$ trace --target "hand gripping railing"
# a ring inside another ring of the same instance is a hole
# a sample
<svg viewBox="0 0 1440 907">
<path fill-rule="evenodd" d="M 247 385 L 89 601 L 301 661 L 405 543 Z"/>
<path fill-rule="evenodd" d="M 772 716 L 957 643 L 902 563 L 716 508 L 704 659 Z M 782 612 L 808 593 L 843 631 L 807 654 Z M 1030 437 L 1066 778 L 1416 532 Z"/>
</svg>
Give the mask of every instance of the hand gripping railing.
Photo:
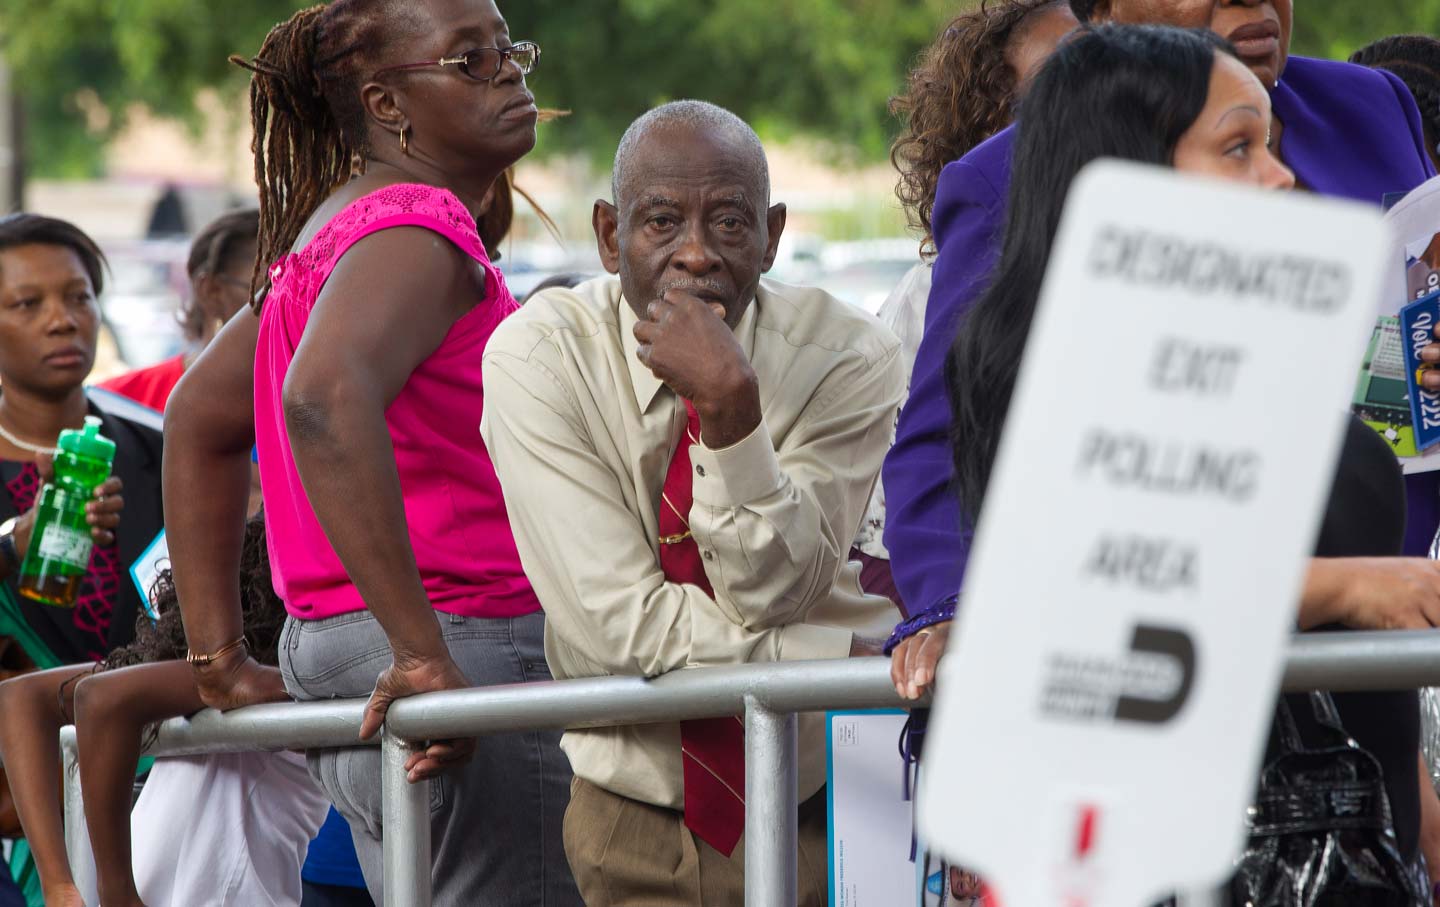
<svg viewBox="0 0 1440 907">
<path fill-rule="evenodd" d="M 745 903 L 750 907 L 792 907 L 796 903 L 797 769 L 796 713 L 829 709 L 884 708 L 904 705 L 890 684 L 888 659 L 864 659 L 760 664 L 679 671 L 651 680 L 615 677 L 489 687 L 416 696 L 392 704 L 381 744 L 384 835 L 384 894 L 387 907 L 423 907 L 430 904 L 430 837 L 428 797 L 423 786 L 407 784 L 403 765 L 412 748 L 405 742 L 537 729 L 590 728 L 744 714 L 746 733 Z M 1440 632 L 1324 633 L 1298 637 L 1291 646 L 1285 677 L 1285 689 L 1378 690 L 1440 686 Z M 159 755 L 274 749 L 357 746 L 362 701 L 257 706 L 222 715 L 210 711 L 164 724 L 151 753 Z M 66 825 L 72 856 L 86 851 L 74 844 L 85 831 L 80 807 L 73 729 L 61 732 L 65 758 Z M 75 865 L 77 883 L 93 878 L 93 866 Z"/>
</svg>

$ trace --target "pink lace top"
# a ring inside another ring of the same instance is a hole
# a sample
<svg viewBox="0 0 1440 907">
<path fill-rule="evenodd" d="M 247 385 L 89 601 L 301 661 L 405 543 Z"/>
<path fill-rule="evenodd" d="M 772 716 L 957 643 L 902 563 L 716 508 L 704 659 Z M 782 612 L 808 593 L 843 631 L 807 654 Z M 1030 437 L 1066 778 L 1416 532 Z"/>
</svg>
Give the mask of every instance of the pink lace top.
<svg viewBox="0 0 1440 907">
<path fill-rule="evenodd" d="M 512 617 L 537 611 L 540 607 L 520 564 L 495 470 L 477 429 L 482 416 L 481 353 L 495 326 L 519 307 L 483 248 L 473 218 L 452 193 L 424 185 L 398 184 L 357 199 L 336 216 L 300 251 L 282 257 L 271 269 L 272 287 L 262 311 L 255 366 L 255 424 L 269 547 L 276 591 L 296 618 L 320 619 L 367 608 L 322 530 L 303 489 L 288 440 L 281 395 L 285 377 L 319 293 L 338 262 L 357 241 L 380 230 L 401 226 L 420 227 L 440 234 L 481 265 L 485 273 L 485 297 L 454 324 L 438 349 L 415 369 L 385 415 L 395 451 L 409 534 L 425 589 L 435 610 L 471 617 Z M 355 519 L 372 518 L 357 511 Z"/>
</svg>

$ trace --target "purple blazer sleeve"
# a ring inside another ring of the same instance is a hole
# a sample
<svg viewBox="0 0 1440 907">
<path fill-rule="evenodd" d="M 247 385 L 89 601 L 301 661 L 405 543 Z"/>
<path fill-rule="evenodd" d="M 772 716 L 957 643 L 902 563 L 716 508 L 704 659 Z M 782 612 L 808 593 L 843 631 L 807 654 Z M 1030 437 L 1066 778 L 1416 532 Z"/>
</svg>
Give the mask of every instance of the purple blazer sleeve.
<svg viewBox="0 0 1440 907">
<path fill-rule="evenodd" d="M 971 539 L 971 528 L 962 524 L 959 505 L 950 485 L 953 473 L 949 436 L 950 412 L 943 371 L 959 319 L 982 291 L 998 255 L 1007 192 L 1009 135 L 1004 132 L 997 162 L 972 154 L 945 167 L 939 182 L 933 220 L 938 252 L 926 314 L 926 328 L 911 379 L 910 396 L 900 416 L 895 444 L 884 462 L 883 475 L 887 506 L 885 541 L 898 591 L 916 617 L 955 604 Z"/>
</svg>

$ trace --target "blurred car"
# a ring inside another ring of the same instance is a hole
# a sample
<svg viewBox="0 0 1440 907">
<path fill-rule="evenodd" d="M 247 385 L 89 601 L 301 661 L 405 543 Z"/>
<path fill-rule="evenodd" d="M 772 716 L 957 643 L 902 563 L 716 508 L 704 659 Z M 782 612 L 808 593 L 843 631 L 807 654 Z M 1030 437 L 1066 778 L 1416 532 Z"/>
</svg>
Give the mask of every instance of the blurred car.
<svg viewBox="0 0 1440 907">
<path fill-rule="evenodd" d="M 106 243 L 105 251 L 111 267 L 106 289 L 100 300 L 103 320 L 113 334 L 120 358 L 129 369 L 145 367 L 177 354 L 185 347 L 185 339 L 177 318 L 180 305 L 189 288 L 185 268 L 188 238 Z"/>
<path fill-rule="evenodd" d="M 508 288 L 516 299 L 522 301 L 540 284 L 550 278 L 565 275 L 579 275 L 588 278 L 605 273 L 593 244 L 575 244 L 561 245 L 548 238 L 538 241 L 506 241 L 501 247 L 501 255 L 496 263 L 504 276 Z"/>
<path fill-rule="evenodd" d="M 893 240 L 879 240 L 848 243 L 831 243 L 822 250 L 820 272 L 813 278 L 813 284 L 842 300 L 875 314 L 908 272 L 919 260 L 917 244 L 913 240 L 901 238 Z"/>
</svg>

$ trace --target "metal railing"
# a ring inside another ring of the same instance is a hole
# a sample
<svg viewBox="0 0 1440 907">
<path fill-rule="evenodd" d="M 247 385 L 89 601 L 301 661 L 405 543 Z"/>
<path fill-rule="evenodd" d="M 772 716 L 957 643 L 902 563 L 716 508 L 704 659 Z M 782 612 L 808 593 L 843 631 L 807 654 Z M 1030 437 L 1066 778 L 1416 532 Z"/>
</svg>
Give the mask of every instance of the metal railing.
<svg viewBox="0 0 1440 907">
<path fill-rule="evenodd" d="M 750 907 L 792 907 L 796 903 L 797 787 L 796 713 L 834 709 L 886 708 L 913 705 L 898 698 L 890 682 L 888 658 L 759 664 L 679 671 L 654 679 L 612 677 L 489 687 L 416 696 L 392 704 L 380 743 L 383 818 L 384 902 L 388 907 L 425 907 L 431 903 L 429 802 L 426 787 L 407 783 L 403 764 L 412 750 L 407 741 L 543 729 L 586 728 L 652 723 L 743 714 L 746 731 L 745 903 Z M 1318 633 L 1293 640 L 1283 683 L 1286 690 L 1380 690 L 1440 686 L 1440 632 Z M 222 715 L 211 711 L 165 723 L 149 753 L 156 755 L 357 746 L 363 704 L 360 700 L 256 706 Z M 75 857 L 89 851 L 77 845 L 84 830 L 73 727 L 63 730 L 66 830 L 77 883 L 93 884 L 93 867 Z"/>
</svg>

